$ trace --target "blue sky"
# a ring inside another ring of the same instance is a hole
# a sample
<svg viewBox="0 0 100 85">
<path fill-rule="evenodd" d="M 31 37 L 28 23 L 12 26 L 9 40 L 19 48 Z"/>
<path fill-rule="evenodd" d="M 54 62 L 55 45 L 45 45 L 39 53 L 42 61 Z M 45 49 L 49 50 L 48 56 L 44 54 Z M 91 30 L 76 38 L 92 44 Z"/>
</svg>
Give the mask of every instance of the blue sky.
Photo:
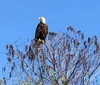
<svg viewBox="0 0 100 85">
<path fill-rule="evenodd" d="M 100 36 L 100 0 L 0 0 L 0 30 L 1 28 L 0 35 L 0 69 L 6 63 L 6 59 L 5 52 L 6 52 L 5 48 L 6 44 L 11 43 L 13 44 L 14 42 L 15 41 L 20 38 L 20 40 L 24 42 L 27 38 L 30 39 L 31 39 L 34 37 L 35 29 L 39 21 L 38 22 L 38 18 L 39 16 L 43 16 L 46 18 L 48 26 L 49 26 L 49 31 L 59 32 L 60 31 L 65 31 L 68 26 L 70 25 L 76 29 L 78 30 L 82 30 L 87 36 L 92 36 L 96 34 L 96 35 Z M 0 71 L 0 78 L 2 77 L 1 70 Z"/>
</svg>

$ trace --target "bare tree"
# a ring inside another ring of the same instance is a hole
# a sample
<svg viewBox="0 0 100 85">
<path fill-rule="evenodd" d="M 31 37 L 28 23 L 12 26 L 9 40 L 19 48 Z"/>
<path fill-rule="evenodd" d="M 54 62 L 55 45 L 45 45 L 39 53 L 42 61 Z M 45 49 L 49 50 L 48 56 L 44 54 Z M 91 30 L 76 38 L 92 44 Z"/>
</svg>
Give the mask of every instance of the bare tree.
<svg viewBox="0 0 100 85">
<path fill-rule="evenodd" d="M 5 84 L 9 81 L 12 81 L 12 85 L 20 84 L 24 83 L 27 85 L 70 85 L 83 85 L 97 84 L 97 82 L 94 84 L 94 81 L 98 79 L 95 78 L 99 75 L 100 71 L 100 48 L 99 37 L 95 36 L 91 37 L 85 37 L 85 35 L 80 31 L 81 30 L 77 31 L 73 28 L 70 26 L 69 26 L 66 31 L 65 33 L 56 33 L 52 32 L 48 33 L 47 39 L 45 43 L 39 46 L 38 46 L 39 45 L 34 43 L 34 39 L 32 40 L 31 40 L 30 44 L 26 44 L 22 50 L 16 46 L 11 45 L 11 44 L 6 46 L 7 52 L 6 54 L 7 56 L 8 63 L 4 66 L 3 70 L 5 74 L 4 76 L 4 80 Z"/>
</svg>

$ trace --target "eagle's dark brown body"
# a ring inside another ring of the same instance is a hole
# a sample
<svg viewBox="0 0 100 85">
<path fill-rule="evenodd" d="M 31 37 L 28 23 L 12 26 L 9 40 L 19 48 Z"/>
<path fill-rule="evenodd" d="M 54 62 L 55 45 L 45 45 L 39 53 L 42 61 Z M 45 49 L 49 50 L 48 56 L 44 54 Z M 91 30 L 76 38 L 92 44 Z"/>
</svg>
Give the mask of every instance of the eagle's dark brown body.
<svg viewBox="0 0 100 85">
<path fill-rule="evenodd" d="M 37 27 L 36 29 L 35 36 L 35 42 L 36 42 L 40 39 L 44 41 L 44 43 L 48 32 L 48 26 L 42 22 L 40 22 Z"/>
</svg>

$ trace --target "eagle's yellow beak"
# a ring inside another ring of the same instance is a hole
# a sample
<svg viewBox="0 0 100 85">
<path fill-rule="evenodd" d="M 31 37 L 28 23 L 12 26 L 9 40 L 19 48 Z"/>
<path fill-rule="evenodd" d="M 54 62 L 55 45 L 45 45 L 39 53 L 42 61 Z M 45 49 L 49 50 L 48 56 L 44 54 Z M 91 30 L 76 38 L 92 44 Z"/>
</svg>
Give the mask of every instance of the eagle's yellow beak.
<svg viewBox="0 0 100 85">
<path fill-rule="evenodd" d="M 46 21 L 44 17 L 39 17 L 38 20 L 39 18 L 40 22 L 46 23 Z"/>
<path fill-rule="evenodd" d="M 37 18 L 41 21 L 42 21 L 42 18 L 41 17 Z"/>
</svg>

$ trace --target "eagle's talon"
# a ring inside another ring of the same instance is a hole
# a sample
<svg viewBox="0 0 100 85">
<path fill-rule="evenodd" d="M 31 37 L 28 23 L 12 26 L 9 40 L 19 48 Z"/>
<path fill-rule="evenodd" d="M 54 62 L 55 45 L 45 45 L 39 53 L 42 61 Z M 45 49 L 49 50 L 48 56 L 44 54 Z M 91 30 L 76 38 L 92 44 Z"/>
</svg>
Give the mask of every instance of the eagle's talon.
<svg viewBox="0 0 100 85">
<path fill-rule="evenodd" d="M 42 41 L 39 37 L 38 41 L 41 42 Z"/>
<path fill-rule="evenodd" d="M 43 44 L 44 42 L 44 40 L 40 40 L 42 41 Z"/>
</svg>

